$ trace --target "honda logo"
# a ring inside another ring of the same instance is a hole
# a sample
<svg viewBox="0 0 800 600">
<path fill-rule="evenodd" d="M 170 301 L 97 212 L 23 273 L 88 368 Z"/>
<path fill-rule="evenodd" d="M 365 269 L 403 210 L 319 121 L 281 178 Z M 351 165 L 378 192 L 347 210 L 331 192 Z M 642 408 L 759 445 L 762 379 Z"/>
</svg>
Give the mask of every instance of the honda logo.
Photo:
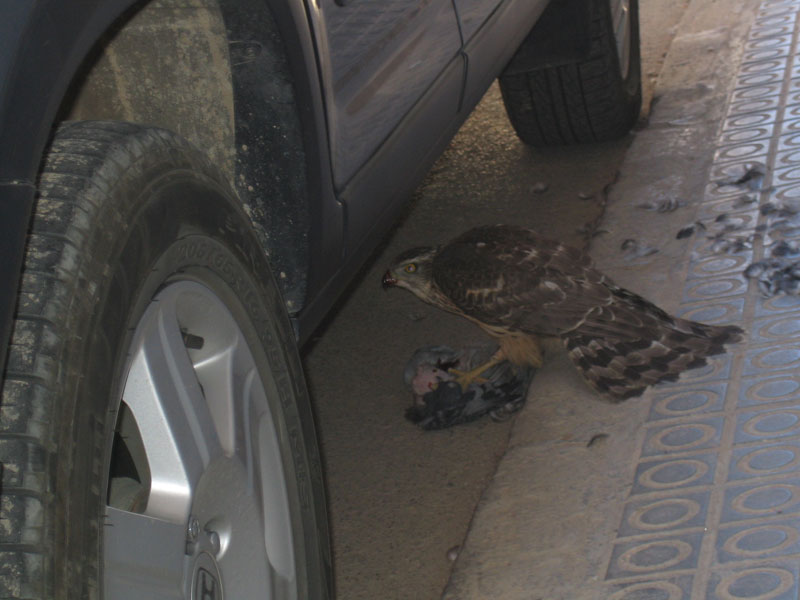
<svg viewBox="0 0 800 600">
<path fill-rule="evenodd" d="M 223 600 L 219 590 L 219 583 L 216 577 L 209 571 L 201 567 L 195 573 L 194 589 L 192 596 L 192 600 Z"/>
</svg>

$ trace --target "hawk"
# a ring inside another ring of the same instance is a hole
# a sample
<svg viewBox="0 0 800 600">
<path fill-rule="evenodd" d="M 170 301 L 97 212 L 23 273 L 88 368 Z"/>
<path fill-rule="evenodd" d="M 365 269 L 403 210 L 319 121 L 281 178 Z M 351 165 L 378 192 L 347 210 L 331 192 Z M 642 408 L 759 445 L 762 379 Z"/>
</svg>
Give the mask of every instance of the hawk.
<svg viewBox="0 0 800 600">
<path fill-rule="evenodd" d="M 739 342 L 744 334 L 740 327 L 708 325 L 674 317 L 644 298 L 615 284 L 595 267 L 586 253 L 520 227 L 497 225 L 473 228 L 443 246 L 414 248 L 399 255 L 383 277 L 383 287 L 404 287 L 426 302 L 474 322 L 498 342 L 500 348 L 487 363 L 460 375 L 459 381 L 464 387 L 488 368 L 504 360 L 519 365 L 541 366 L 542 358 L 538 336 L 560 337 L 574 364 L 589 384 L 600 393 L 616 401 L 639 395 L 649 386 L 662 381 L 674 381 L 685 370 L 705 365 L 708 356 L 724 353 L 724 345 Z"/>
</svg>

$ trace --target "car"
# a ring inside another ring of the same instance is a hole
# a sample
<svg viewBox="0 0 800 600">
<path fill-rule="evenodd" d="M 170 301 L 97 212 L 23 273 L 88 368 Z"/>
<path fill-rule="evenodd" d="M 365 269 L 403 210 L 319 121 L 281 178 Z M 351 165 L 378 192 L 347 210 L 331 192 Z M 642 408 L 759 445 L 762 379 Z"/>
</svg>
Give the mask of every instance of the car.
<svg viewBox="0 0 800 600">
<path fill-rule="evenodd" d="M 2 478 L 1 596 L 19 598 L 333 598 L 334 592 L 323 477 L 312 412 L 297 353 L 392 226 L 408 196 L 496 78 L 512 123 L 523 142 L 543 146 L 604 140 L 626 135 L 638 117 L 641 102 L 637 0 L 139 0 L 13 0 L 4 4 L 0 30 L 0 275 L 0 358 L 4 365 L 0 411 Z"/>
</svg>

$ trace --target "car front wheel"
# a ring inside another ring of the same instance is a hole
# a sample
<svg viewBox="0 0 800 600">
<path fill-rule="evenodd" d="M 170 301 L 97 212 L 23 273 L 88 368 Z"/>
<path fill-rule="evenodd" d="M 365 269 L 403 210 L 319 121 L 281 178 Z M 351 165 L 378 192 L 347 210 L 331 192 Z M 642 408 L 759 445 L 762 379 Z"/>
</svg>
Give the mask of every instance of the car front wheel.
<svg viewBox="0 0 800 600">
<path fill-rule="evenodd" d="M 48 598 L 282 598 L 330 598 L 332 585 L 322 478 L 310 407 L 290 327 L 264 255 L 230 187 L 198 150 L 168 131 L 109 121 L 64 124 L 58 131 L 42 173 L 3 388 L 0 446 L 3 465 L 4 566 L 0 578 L 3 597 Z"/>
</svg>

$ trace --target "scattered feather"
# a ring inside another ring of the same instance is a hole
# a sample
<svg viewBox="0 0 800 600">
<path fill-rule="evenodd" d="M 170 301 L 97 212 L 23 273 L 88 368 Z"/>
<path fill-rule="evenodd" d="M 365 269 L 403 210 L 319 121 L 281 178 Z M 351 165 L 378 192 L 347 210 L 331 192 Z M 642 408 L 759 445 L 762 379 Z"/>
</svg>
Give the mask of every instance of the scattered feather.
<svg viewBox="0 0 800 600">
<path fill-rule="evenodd" d="M 743 175 L 719 179 L 715 182 L 719 187 L 726 186 L 746 186 L 749 190 L 754 191 L 761 190 L 766 173 L 765 165 L 755 164 L 745 169 Z"/>
<path fill-rule="evenodd" d="M 606 433 L 600 433 L 592 436 L 586 445 L 587 447 L 591 447 L 599 444 L 606 441 L 610 436 Z"/>
<path fill-rule="evenodd" d="M 621 243 L 621 250 L 626 254 L 626 258 L 631 259 L 646 257 L 658 252 L 657 248 L 641 243 L 634 239 L 628 238 Z"/>
<path fill-rule="evenodd" d="M 676 239 L 683 239 L 687 238 L 691 236 L 697 231 L 706 231 L 706 226 L 700 221 L 696 221 L 689 225 L 682 228 L 676 235 Z"/>
<path fill-rule="evenodd" d="M 741 208 L 745 206 L 751 205 L 757 201 L 757 197 L 753 195 L 747 194 L 742 194 L 733 204 L 733 208 Z"/>
<path fill-rule="evenodd" d="M 800 295 L 800 262 L 791 262 L 781 257 L 767 259 L 752 263 L 745 269 L 744 274 L 747 278 L 755 280 L 760 291 L 764 296 L 771 297 L 781 294 L 792 295 Z"/>
<path fill-rule="evenodd" d="M 637 204 L 636 207 L 661 213 L 673 212 L 679 208 L 686 205 L 685 201 L 671 197 L 667 197 L 665 198 L 661 198 L 655 201 Z"/>
<path fill-rule="evenodd" d="M 461 545 L 456 545 L 447 550 L 446 555 L 449 561 L 454 562 L 458 557 L 460 553 L 461 549 Z"/>
<path fill-rule="evenodd" d="M 595 194 L 583 192 L 579 192 L 578 195 L 577 195 L 579 199 L 584 200 L 591 200 L 595 198 Z"/>
<path fill-rule="evenodd" d="M 764 216 L 772 214 L 778 211 L 779 207 L 775 204 L 771 202 L 766 202 L 760 206 L 759 210 L 760 214 Z"/>
<path fill-rule="evenodd" d="M 540 194 L 545 192 L 549 189 L 549 185 L 545 182 L 538 182 L 531 187 L 531 191 L 536 194 Z"/>
<path fill-rule="evenodd" d="M 711 246 L 712 253 L 721 254 L 737 253 L 752 249 L 754 236 L 736 236 L 728 238 L 721 238 L 716 240 Z"/>
<path fill-rule="evenodd" d="M 782 240 L 774 244 L 771 250 L 771 256 L 776 257 L 781 257 L 800 254 L 800 249 L 796 242 L 789 242 L 785 240 Z"/>
</svg>

